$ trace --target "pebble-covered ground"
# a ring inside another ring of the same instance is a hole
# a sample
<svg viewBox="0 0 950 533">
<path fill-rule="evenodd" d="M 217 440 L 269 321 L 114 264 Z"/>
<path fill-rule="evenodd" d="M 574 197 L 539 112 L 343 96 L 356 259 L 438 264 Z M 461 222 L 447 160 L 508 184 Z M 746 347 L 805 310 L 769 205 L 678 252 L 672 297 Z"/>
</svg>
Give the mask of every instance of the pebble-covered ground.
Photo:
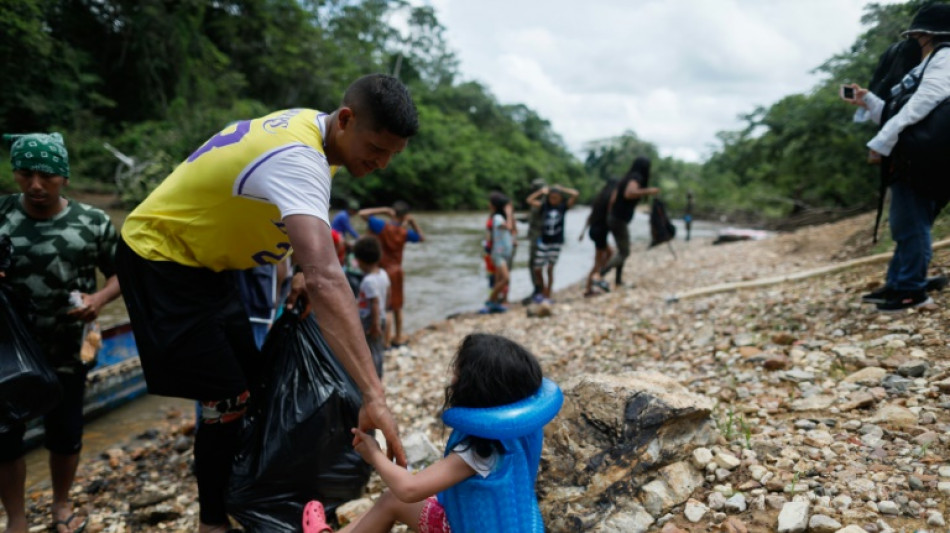
<svg viewBox="0 0 950 533">
<path fill-rule="evenodd" d="M 500 332 L 528 346 L 540 359 L 547 375 L 556 381 L 581 373 L 653 370 L 681 381 L 689 390 L 717 400 L 714 418 L 721 434 L 720 449 L 742 460 L 728 464 L 706 463 L 707 481 L 690 500 L 659 521 L 655 531 L 775 531 L 784 502 L 795 500 L 809 501 L 809 531 L 832 532 L 851 525 L 870 531 L 945 531 L 950 487 L 950 397 L 949 292 L 934 294 L 935 305 L 899 314 L 882 314 L 859 302 L 860 295 L 880 283 L 887 263 L 875 263 L 798 281 L 668 302 L 671 296 L 707 286 L 777 276 L 825 266 L 867 254 L 872 219 L 864 216 L 766 239 L 713 246 L 707 241 L 675 242 L 676 258 L 666 247 L 636 251 L 627 264 L 627 282 L 633 285 L 593 298 L 583 298 L 580 286 L 559 293 L 548 318 L 532 318 L 518 305 L 503 315 L 473 315 L 435 324 L 415 334 L 410 345 L 388 353 L 385 382 L 392 407 L 404 435 L 423 431 L 438 447 L 448 435 L 437 421 L 452 352 L 465 334 L 474 331 Z M 169 425 L 117 446 L 103 456 L 84 458 L 73 496 L 90 518 L 89 532 L 194 531 L 197 513 L 194 482 L 188 475 L 191 456 L 189 413 L 169 413 Z M 49 512 L 50 491 L 40 488 L 29 493 L 31 519 L 42 532 Z M 948 268 L 950 249 L 938 250 L 931 265 L 936 272 Z M 374 478 L 369 493 L 379 492 L 381 485 Z"/>
</svg>

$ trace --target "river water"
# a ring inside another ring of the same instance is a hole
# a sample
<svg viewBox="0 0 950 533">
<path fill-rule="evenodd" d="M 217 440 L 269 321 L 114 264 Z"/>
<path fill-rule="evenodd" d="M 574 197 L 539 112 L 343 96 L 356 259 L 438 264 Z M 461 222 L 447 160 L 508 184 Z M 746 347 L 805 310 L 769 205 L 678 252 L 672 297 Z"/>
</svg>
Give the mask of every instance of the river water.
<svg viewBox="0 0 950 533">
<path fill-rule="evenodd" d="M 480 309 L 487 296 L 488 288 L 481 243 L 485 236 L 486 212 L 420 213 L 413 214 L 426 236 L 426 242 L 407 244 L 404 256 L 405 285 L 404 328 L 409 333 L 456 313 Z M 100 453 L 116 443 L 136 435 L 157 424 L 171 410 L 180 411 L 193 409 L 191 401 L 148 395 L 87 424 L 84 439 L 84 456 L 89 456 Z M 581 243 L 577 239 L 589 213 L 588 206 L 577 206 L 567 212 L 565 224 L 566 241 L 555 269 L 554 290 L 560 290 L 584 280 L 592 264 L 594 248 L 587 235 Z M 531 293 L 532 287 L 528 267 L 528 243 L 523 237 L 527 231 L 527 225 L 519 222 L 519 242 L 512 274 L 510 300 L 516 302 Z M 639 212 L 631 225 L 632 253 L 627 270 L 631 280 L 636 263 L 636 255 L 645 251 L 650 240 L 648 215 Z M 682 240 L 686 233 L 681 220 L 674 220 L 678 237 L 672 247 L 709 246 L 708 238 L 714 237 L 720 226 L 700 221 L 693 221 L 692 236 L 698 240 L 687 243 Z M 27 455 L 28 473 L 28 486 L 48 482 L 45 451 L 35 450 Z M 128 320 L 121 298 L 105 308 L 99 320 L 104 328 Z M 126 213 L 115 211 L 109 213 L 118 226 Z M 361 221 L 353 221 L 358 232 L 366 229 Z M 650 253 L 669 253 L 664 247 Z"/>
</svg>

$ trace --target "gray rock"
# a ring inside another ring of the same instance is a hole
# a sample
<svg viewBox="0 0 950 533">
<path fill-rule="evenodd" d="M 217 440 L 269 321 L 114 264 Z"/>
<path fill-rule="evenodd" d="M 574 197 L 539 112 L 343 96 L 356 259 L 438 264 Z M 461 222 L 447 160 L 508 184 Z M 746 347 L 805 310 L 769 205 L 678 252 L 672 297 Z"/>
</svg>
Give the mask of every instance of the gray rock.
<svg viewBox="0 0 950 533">
<path fill-rule="evenodd" d="M 786 372 L 781 376 L 781 379 L 797 383 L 810 382 L 814 381 L 816 375 L 812 372 L 794 369 Z"/>
<path fill-rule="evenodd" d="M 709 494 L 707 500 L 707 504 L 709 508 L 715 511 L 721 511 L 724 507 L 726 501 L 726 497 L 722 493 L 713 491 Z"/>
<path fill-rule="evenodd" d="M 917 421 L 917 416 L 913 412 L 906 408 L 898 405 L 891 404 L 882 406 L 869 420 L 869 422 L 885 424 L 897 427 L 911 427 L 916 425 Z"/>
<path fill-rule="evenodd" d="M 415 432 L 402 439 L 409 466 L 417 470 L 422 469 L 442 458 L 442 454 L 428 438 L 423 432 Z"/>
<path fill-rule="evenodd" d="M 634 504 L 631 508 L 621 511 L 613 513 L 598 526 L 593 529 L 594 532 L 601 533 L 645 533 L 655 521 L 653 517 L 642 508 Z"/>
<path fill-rule="evenodd" d="M 747 503 L 745 497 L 742 493 L 736 493 L 725 501 L 724 506 L 725 511 L 732 513 L 739 513 L 744 512 L 747 508 Z"/>
<path fill-rule="evenodd" d="M 945 520 L 943 516 L 940 512 L 935 510 L 932 510 L 927 512 L 927 524 L 933 526 L 942 527 L 946 525 Z"/>
<path fill-rule="evenodd" d="M 685 518 L 692 523 L 698 523 L 709 510 L 707 506 L 698 501 L 690 499 L 687 502 L 685 506 L 684 513 Z"/>
<path fill-rule="evenodd" d="M 922 377 L 930 367 L 928 361 L 918 360 L 905 363 L 899 366 L 897 370 L 897 373 L 902 376 L 911 378 Z"/>
<path fill-rule="evenodd" d="M 841 523 L 826 515 L 820 514 L 816 514 L 811 516 L 808 523 L 808 531 L 811 533 L 834 533 L 842 527 Z"/>
<path fill-rule="evenodd" d="M 777 533 L 802 533 L 806 531 L 808 525 L 809 511 L 809 502 L 797 501 L 787 503 L 783 506 L 778 518 Z"/>
<path fill-rule="evenodd" d="M 886 500 L 878 502 L 878 510 L 881 514 L 892 515 L 898 515 L 900 511 L 898 504 L 893 501 Z"/>
<path fill-rule="evenodd" d="M 878 385 L 887 374 L 885 369 L 878 367 L 868 367 L 860 370 L 849 375 L 842 380 L 842 382 L 849 383 L 854 383 L 862 385 L 871 386 Z"/>
</svg>

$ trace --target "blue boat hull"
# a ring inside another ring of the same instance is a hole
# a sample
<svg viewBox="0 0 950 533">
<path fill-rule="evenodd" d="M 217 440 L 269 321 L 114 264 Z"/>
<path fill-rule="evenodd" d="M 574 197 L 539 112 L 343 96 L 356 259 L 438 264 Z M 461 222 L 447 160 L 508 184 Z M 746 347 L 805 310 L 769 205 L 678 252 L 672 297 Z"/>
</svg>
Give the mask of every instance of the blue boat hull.
<svg viewBox="0 0 950 533">
<path fill-rule="evenodd" d="M 89 371 L 83 408 L 84 418 L 87 422 L 92 419 L 115 409 L 145 394 L 146 387 L 133 334 L 130 324 L 124 323 L 102 330 L 102 345 L 98 353 L 96 365 Z M 42 419 L 35 419 L 28 424 L 25 440 L 26 447 L 33 447 L 40 443 L 43 435 Z"/>
</svg>

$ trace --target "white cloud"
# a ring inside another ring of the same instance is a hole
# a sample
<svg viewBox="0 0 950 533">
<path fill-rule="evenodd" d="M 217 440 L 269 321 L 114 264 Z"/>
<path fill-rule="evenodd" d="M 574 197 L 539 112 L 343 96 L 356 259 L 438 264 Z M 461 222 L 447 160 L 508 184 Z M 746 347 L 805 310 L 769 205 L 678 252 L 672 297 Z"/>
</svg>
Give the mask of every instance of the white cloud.
<svg viewBox="0 0 950 533">
<path fill-rule="evenodd" d="M 632 129 L 638 136 L 657 145 L 662 153 L 696 161 L 707 155 L 717 132 L 742 127 L 737 117 L 792 93 L 808 91 L 819 79 L 811 71 L 834 54 L 845 51 L 862 30 L 860 20 L 866 0 L 589 0 L 585 2 L 508 0 L 429 0 L 445 28 L 449 46 L 459 55 L 462 77 L 483 82 L 502 103 L 524 103 L 552 122 L 553 127 L 578 154 L 585 142 L 621 134 Z"/>
</svg>

